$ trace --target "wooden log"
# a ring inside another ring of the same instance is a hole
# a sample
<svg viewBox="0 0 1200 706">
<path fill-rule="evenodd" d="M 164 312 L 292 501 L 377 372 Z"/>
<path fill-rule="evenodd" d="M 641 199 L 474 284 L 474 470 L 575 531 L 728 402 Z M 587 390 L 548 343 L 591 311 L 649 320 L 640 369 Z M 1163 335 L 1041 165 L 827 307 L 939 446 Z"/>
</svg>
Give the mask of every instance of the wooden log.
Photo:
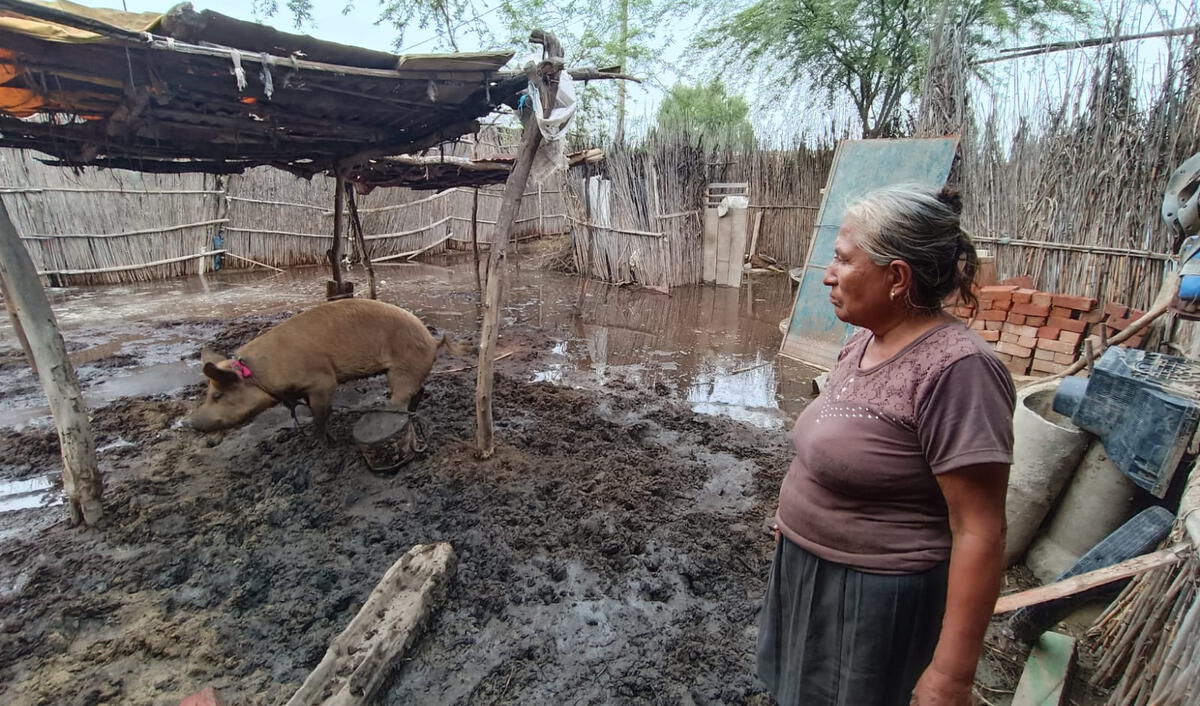
<svg viewBox="0 0 1200 706">
<path fill-rule="evenodd" d="M 1076 646 L 1075 640 L 1067 635 L 1046 631 L 1039 639 L 1032 649 L 1012 700 L 1012 706 L 1061 706 L 1064 702 L 1067 681 L 1075 662 Z"/>
<path fill-rule="evenodd" d="M 516 162 L 507 181 L 489 252 L 488 276 L 483 309 L 476 394 L 476 452 L 482 458 L 489 458 L 494 452 L 494 434 L 492 400 L 495 349 L 498 337 L 499 315 L 503 301 L 504 269 L 507 246 L 521 203 L 536 152 L 543 138 L 535 120 L 529 120 L 525 125 L 523 138 Z M 543 44 L 549 61 L 539 76 L 544 115 L 549 116 L 557 96 L 558 76 L 561 69 L 562 49 L 557 39 L 548 33 L 535 29 L 530 38 L 532 42 Z"/>
<path fill-rule="evenodd" d="M 415 545 L 391 566 L 346 628 L 331 644 L 321 661 L 285 706 L 356 706 L 369 704 L 390 675 L 394 666 L 413 645 L 433 610 L 444 596 L 446 585 L 455 572 L 456 557 L 450 543 Z"/>
<path fill-rule="evenodd" d="M 9 298 L 5 303 L 17 316 L 25 332 L 55 423 L 62 451 L 64 488 L 72 522 L 95 526 L 103 517 L 101 498 L 103 486 L 97 462 L 94 438 L 75 371 L 70 362 L 63 339 L 31 258 L 22 243 L 4 204 L 0 200 L 0 277 L 7 283 Z"/>
<path fill-rule="evenodd" d="M 1180 544 L 1173 547 L 1137 557 L 1100 569 L 1082 574 L 1047 585 L 1000 597 L 995 605 L 994 615 L 1016 610 L 1020 608 L 1063 598 L 1103 585 L 1134 576 L 1151 570 L 1178 563 L 1191 548 L 1189 544 Z"/>
</svg>

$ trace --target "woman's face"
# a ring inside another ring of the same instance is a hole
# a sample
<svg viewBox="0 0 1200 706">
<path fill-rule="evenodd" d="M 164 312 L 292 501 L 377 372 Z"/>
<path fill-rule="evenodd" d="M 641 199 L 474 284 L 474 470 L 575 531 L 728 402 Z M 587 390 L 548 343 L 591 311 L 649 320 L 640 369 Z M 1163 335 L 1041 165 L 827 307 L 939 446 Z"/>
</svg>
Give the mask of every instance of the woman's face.
<svg viewBox="0 0 1200 706">
<path fill-rule="evenodd" d="M 875 264 L 857 244 L 861 224 L 852 216 L 846 216 L 834 243 L 834 259 L 824 272 L 823 284 L 830 287 L 830 299 L 837 317 L 844 322 L 857 326 L 872 328 L 872 324 L 891 317 L 896 308 L 889 295 L 894 285 L 895 276 L 889 267 Z"/>
</svg>

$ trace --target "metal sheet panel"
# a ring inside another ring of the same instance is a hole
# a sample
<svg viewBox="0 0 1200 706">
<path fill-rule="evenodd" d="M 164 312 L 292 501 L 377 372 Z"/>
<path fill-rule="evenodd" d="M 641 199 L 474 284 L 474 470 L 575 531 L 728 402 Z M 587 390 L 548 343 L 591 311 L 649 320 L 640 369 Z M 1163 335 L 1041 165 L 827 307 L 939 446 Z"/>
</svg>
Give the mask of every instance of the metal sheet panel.
<svg viewBox="0 0 1200 706">
<path fill-rule="evenodd" d="M 853 328 L 837 319 L 828 298 L 828 290 L 822 283 L 824 270 L 832 260 L 834 243 L 846 207 L 855 199 L 877 188 L 900 183 L 913 183 L 942 186 L 948 177 L 958 145 L 958 137 L 928 139 L 862 140 L 843 140 L 838 146 L 824 192 L 813 236 L 780 354 L 784 356 L 826 368 L 832 367 L 840 348 Z"/>
</svg>

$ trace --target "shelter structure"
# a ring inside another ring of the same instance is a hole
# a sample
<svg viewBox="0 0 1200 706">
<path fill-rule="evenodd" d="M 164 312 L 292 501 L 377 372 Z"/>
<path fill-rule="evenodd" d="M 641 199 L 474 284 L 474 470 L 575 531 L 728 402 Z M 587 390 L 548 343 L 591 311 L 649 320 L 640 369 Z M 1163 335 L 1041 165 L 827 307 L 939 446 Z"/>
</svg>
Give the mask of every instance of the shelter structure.
<svg viewBox="0 0 1200 706">
<path fill-rule="evenodd" d="M 514 163 L 433 165 L 410 156 L 480 129 L 478 120 L 506 105 L 517 111 L 520 95 L 535 81 L 544 104 L 538 110 L 549 114 L 562 65 L 561 48 L 550 34 L 535 31 L 530 39 L 547 50 L 542 62 L 519 71 L 502 70 L 512 57 L 510 52 L 398 56 L 281 32 L 182 4 L 162 14 L 89 8 L 63 0 L 0 0 L 0 147 L 38 150 L 55 166 L 122 168 L 154 173 L 193 172 L 227 174 L 266 164 L 306 178 L 324 173 L 336 178 L 334 245 L 329 254 L 334 276 L 329 297 L 346 296 L 338 271 L 341 213 L 348 193 L 385 185 L 413 185 L 415 174 L 437 175 L 438 186 L 508 182 L 494 241 L 485 319 L 479 395 L 490 452 L 491 351 L 502 289 L 504 251 L 541 131 L 530 129 Z M 84 405 L 59 332 L 32 263 L 6 211 L 0 208 L 0 272 L 8 311 L 46 390 L 63 448 L 65 485 L 73 518 L 91 524 L 101 519 L 100 478 Z M 570 70 L 577 79 L 625 78 L 615 71 Z"/>
</svg>

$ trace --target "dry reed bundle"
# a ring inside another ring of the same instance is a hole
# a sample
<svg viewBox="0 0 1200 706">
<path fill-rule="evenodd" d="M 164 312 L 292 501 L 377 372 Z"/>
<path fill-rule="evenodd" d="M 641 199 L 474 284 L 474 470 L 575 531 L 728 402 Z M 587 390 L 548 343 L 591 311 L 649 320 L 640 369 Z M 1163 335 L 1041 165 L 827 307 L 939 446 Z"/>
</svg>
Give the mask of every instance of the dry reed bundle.
<svg viewBox="0 0 1200 706">
<path fill-rule="evenodd" d="M 126 282 L 176 276 L 196 271 L 196 260 L 178 260 L 197 253 L 202 247 L 211 247 L 212 237 L 221 223 L 214 209 L 218 193 L 213 178 L 202 175 L 149 176 L 119 170 L 81 174 L 40 164 L 31 154 L 13 151 L 0 160 L 0 194 L 39 271 L 88 270 L 85 274 L 72 275 L 70 280 L 81 283 Z M 138 270 L 117 270 L 132 263 L 172 260 L 169 264 Z"/>
<path fill-rule="evenodd" d="M 232 252 L 278 267 L 318 264 L 326 262 L 325 252 L 332 246 L 333 219 L 324 215 L 332 207 L 334 198 L 334 180 L 325 177 L 303 180 L 276 169 L 261 167 L 227 178 L 225 207 L 229 223 L 224 228 L 225 246 Z M 226 260 L 229 267 L 242 267 L 247 265 Z"/>
<path fill-rule="evenodd" d="M 1189 706 L 1196 703 L 1197 691 L 1200 687 L 1200 464 L 1193 463 L 1180 504 L 1177 522 L 1164 546 L 1190 545 L 1190 550 L 1181 562 L 1135 577 L 1096 622 L 1088 634 L 1101 656 L 1093 678 L 1094 683 L 1114 687 L 1108 702 L 1112 706 Z"/>
<path fill-rule="evenodd" d="M 1173 238 L 1158 216 L 1166 176 L 1185 157 L 1200 148 L 1197 101 L 1200 42 L 1193 38 L 1185 51 L 1169 56 L 1161 86 L 1148 100 L 1138 101 L 1131 51 L 1121 46 L 1105 48 L 1086 80 L 1064 95 L 1040 95 L 1039 117 L 1021 125 L 1010 141 L 1005 141 L 1003 119 L 993 112 L 977 134 L 962 115 L 965 137 L 962 149 L 961 176 L 964 193 L 964 223 L 982 246 L 994 249 L 1000 276 L 1032 275 L 1039 289 L 1087 295 L 1144 309 L 1151 303 L 1160 285 Z"/>
<path fill-rule="evenodd" d="M 82 284 L 143 281 L 189 275 L 212 266 L 197 254 L 215 248 L 215 236 L 223 236 L 221 247 L 238 256 L 277 267 L 323 264 L 332 242 L 333 180 L 325 177 L 304 180 L 265 166 L 231 177 L 178 174 L 144 174 L 119 170 L 91 170 L 81 173 L 44 166 L 25 153 L 13 152 L 0 161 L 0 193 L 39 270 L 58 274 L 53 281 Z M 439 242 L 450 231 L 470 248 L 472 196 L 470 189 L 452 189 L 440 194 L 387 187 L 360 199 L 368 247 L 375 258 L 428 248 L 428 252 L 444 251 L 449 243 Z M 566 219 L 561 186 L 528 191 L 518 222 L 519 234 L 566 232 Z M 499 206 L 501 186 L 481 189 L 479 232 L 481 240 L 488 243 Z M 224 266 L 231 269 L 253 267 L 250 261 L 226 256 Z M 344 250 L 358 257 L 352 239 Z M 496 145 L 479 149 L 503 150 L 497 137 Z"/>
<path fill-rule="evenodd" d="M 576 265 L 580 272 L 608 282 L 634 281 L 653 286 L 675 286 L 699 281 L 703 198 L 704 188 L 709 182 L 748 182 L 750 186 L 750 223 L 757 222 L 756 214 L 762 214 L 757 250 L 785 263 L 800 264 L 805 257 L 832 157 L 832 146 L 820 143 L 783 150 L 734 149 L 726 146 L 708 147 L 682 130 L 677 133 L 651 135 L 644 144 L 634 149 L 610 150 L 603 165 L 571 177 L 571 210 L 576 232 Z"/>
<path fill-rule="evenodd" d="M 679 137 L 651 137 L 641 149 L 611 149 L 603 163 L 576 170 L 571 174 L 568 206 L 573 228 L 577 268 L 584 276 L 611 282 L 636 282 L 651 286 L 675 286 L 697 282 L 700 275 L 701 212 L 705 182 L 705 156 L 702 148 Z"/>
<path fill-rule="evenodd" d="M 797 145 L 790 149 L 758 150 L 742 153 L 720 153 L 730 165 L 720 180 L 750 183 L 750 224 L 756 223 L 757 213 L 763 213 L 756 250 L 787 265 L 796 266 L 802 265 L 807 255 L 821 200 L 821 190 L 825 185 L 833 161 L 833 142 L 820 141 L 812 145 Z"/>
</svg>

